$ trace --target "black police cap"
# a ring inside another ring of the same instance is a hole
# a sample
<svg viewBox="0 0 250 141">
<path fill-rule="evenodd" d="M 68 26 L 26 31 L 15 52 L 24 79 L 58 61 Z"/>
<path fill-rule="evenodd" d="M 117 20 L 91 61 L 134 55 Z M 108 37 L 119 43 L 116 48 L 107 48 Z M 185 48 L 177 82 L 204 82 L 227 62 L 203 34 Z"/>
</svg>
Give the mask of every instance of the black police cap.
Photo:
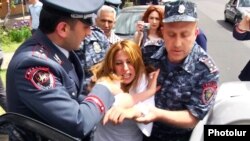
<svg viewBox="0 0 250 141">
<path fill-rule="evenodd" d="M 61 15 L 67 16 L 71 18 L 79 19 L 84 23 L 89 25 L 93 25 L 93 19 L 95 18 L 95 14 L 94 13 L 104 4 L 104 0 L 92 0 L 88 1 L 84 0 L 43 0 L 43 9 L 49 11 L 49 12 L 58 13 Z"/>
</svg>

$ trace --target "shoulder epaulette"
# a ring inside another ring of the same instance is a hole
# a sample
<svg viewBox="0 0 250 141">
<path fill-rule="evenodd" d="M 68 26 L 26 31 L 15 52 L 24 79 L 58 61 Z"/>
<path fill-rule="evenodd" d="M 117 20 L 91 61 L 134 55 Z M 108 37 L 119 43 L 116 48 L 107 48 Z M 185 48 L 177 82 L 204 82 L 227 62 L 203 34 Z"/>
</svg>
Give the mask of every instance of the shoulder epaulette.
<svg viewBox="0 0 250 141">
<path fill-rule="evenodd" d="M 199 59 L 199 61 L 204 63 L 207 67 L 209 69 L 210 73 L 213 73 L 218 71 L 218 69 L 214 62 L 211 58 L 207 57 L 203 57 Z"/>
<path fill-rule="evenodd" d="M 34 45 L 32 52 L 32 56 L 35 57 L 46 60 L 48 59 L 48 51 L 44 46 L 40 45 L 36 45 L 35 47 Z"/>
</svg>

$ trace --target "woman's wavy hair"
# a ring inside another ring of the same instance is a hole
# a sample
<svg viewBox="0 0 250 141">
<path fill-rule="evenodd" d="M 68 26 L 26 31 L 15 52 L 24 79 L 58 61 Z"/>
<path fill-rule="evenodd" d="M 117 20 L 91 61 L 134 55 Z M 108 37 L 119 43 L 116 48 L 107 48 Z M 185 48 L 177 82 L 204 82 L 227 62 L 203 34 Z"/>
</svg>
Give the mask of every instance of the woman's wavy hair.
<svg viewBox="0 0 250 141">
<path fill-rule="evenodd" d="M 101 78 L 107 78 L 111 80 L 116 80 L 121 79 L 115 74 L 114 70 L 115 64 L 115 56 L 118 52 L 122 50 L 123 51 L 127 54 L 130 59 L 131 64 L 134 66 L 135 72 L 135 77 L 133 81 L 129 84 L 125 86 L 123 85 L 122 85 L 124 89 L 125 92 L 128 92 L 131 87 L 131 86 L 135 86 L 138 84 L 139 80 L 142 76 L 142 75 L 146 73 L 144 64 L 143 62 L 141 50 L 139 46 L 134 42 L 130 40 L 123 40 L 112 45 L 107 52 L 104 59 L 99 63 L 91 67 L 91 71 L 95 80 L 97 80 Z"/>
</svg>

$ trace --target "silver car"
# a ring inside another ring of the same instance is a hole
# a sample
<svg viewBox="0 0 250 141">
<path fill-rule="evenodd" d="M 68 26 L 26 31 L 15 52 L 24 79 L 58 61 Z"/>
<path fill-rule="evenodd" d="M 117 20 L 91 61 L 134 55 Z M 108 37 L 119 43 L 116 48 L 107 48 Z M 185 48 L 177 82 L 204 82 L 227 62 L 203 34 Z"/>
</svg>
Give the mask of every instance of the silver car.
<svg viewBox="0 0 250 141">
<path fill-rule="evenodd" d="M 250 0 L 230 0 L 228 1 L 230 2 L 226 3 L 224 13 L 224 19 L 226 22 L 230 22 L 234 24 L 235 24 L 242 20 L 242 15 L 244 15 L 244 13 L 249 12 L 250 12 Z"/>
</svg>

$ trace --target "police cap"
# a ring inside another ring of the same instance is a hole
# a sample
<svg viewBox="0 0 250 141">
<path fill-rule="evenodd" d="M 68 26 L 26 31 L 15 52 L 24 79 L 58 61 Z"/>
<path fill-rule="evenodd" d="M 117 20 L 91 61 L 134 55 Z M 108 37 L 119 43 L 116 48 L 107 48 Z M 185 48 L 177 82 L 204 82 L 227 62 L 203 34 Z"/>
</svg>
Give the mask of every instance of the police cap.
<svg viewBox="0 0 250 141">
<path fill-rule="evenodd" d="M 197 7 L 194 3 L 187 0 L 176 0 L 178 1 L 171 2 L 167 2 L 165 5 L 165 11 L 164 16 L 163 23 L 178 22 L 184 21 L 189 22 L 193 22 L 198 21 L 197 14 Z"/>
<path fill-rule="evenodd" d="M 93 25 L 93 19 L 95 18 L 95 14 L 94 13 L 104 4 L 104 0 L 91 0 L 87 2 L 84 0 L 73 0 L 75 1 L 69 0 L 43 0 L 43 9 L 54 14 L 58 14 L 64 16 L 70 17 L 71 18 L 78 19 L 84 23 L 89 25 Z"/>
</svg>

